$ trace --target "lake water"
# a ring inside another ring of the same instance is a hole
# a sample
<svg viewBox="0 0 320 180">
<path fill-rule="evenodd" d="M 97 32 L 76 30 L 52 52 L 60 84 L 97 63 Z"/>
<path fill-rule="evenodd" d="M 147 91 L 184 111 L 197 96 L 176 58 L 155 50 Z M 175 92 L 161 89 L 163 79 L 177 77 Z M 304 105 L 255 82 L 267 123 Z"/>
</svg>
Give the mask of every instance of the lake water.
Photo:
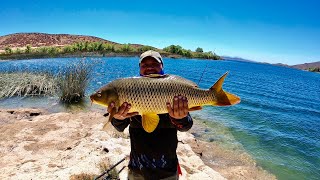
<svg viewBox="0 0 320 180">
<path fill-rule="evenodd" d="M 250 154 L 257 162 L 259 166 L 276 175 L 278 179 L 319 179 L 320 175 L 320 74 L 265 64 L 233 61 L 217 61 L 190 59 L 164 59 L 165 73 L 179 75 L 198 83 L 201 88 L 210 88 L 220 76 L 229 71 L 223 87 L 227 91 L 235 94 L 241 97 L 241 103 L 231 107 L 204 107 L 203 111 L 192 112 L 192 116 L 196 119 L 205 122 L 210 128 L 204 132 L 199 132 L 199 137 L 211 141 L 217 141 L 229 147 L 233 146 L 238 148 L 242 148 Z M 94 71 L 86 94 L 90 94 L 101 86 L 117 78 L 134 76 L 138 75 L 138 57 L 127 58 L 118 57 L 114 58 L 87 59 L 85 60 L 96 64 Z M 15 69 L 27 69 L 32 71 L 47 70 L 57 72 L 67 64 L 76 63 L 80 59 L 57 58 L 55 59 L 21 60 L 17 61 L 0 61 L 0 71 Z M 46 107 L 54 111 L 62 111 L 67 108 L 58 103 L 58 97 L 42 98 L 22 98 L 17 97 L 0 100 L 0 107 Z M 88 100 L 84 101 L 84 107 L 90 108 Z"/>
</svg>

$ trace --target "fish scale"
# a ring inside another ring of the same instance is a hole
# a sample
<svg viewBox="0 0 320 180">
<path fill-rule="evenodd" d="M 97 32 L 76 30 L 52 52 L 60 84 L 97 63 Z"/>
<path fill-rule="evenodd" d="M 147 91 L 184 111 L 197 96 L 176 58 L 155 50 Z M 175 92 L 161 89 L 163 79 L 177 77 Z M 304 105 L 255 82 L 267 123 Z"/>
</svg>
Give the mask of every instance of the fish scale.
<svg viewBox="0 0 320 180">
<path fill-rule="evenodd" d="M 240 98 L 232 94 L 222 91 L 222 85 L 227 73 L 226 72 L 209 90 L 198 88 L 194 82 L 176 75 L 152 75 L 141 77 L 124 78 L 115 80 L 99 89 L 97 92 L 90 96 L 92 102 L 106 106 L 112 102 L 115 102 L 117 108 L 118 107 L 125 102 L 131 103 L 131 107 L 130 112 L 138 112 L 142 117 L 143 128 L 148 132 L 152 132 L 157 126 L 159 119 L 158 114 L 168 113 L 166 105 L 167 102 L 172 102 L 174 97 L 180 95 L 185 96 L 188 100 L 188 108 L 206 105 L 220 106 L 224 106 L 236 104 L 240 102 Z"/>
</svg>

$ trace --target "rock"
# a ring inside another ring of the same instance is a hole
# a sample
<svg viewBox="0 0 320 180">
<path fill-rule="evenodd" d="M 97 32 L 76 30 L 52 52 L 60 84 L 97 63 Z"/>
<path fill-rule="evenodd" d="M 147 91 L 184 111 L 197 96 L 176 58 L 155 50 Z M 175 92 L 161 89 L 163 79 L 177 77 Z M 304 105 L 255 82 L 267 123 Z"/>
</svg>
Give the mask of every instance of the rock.
<svg viewBox="0 0 320 180">
<path fill-rule="evenodd" d="M 0 109 L 0 168 L 1 170 L 0 179 L 66 179 L 80 177 L 91 177 L 94 175 L 99 175 L 102 171 L 101 167 L 109 167 L 115 164 L 125 157 L 129 157 L 130 151 L 130 144 L 128 128 L 122 133 L 116 131 L 110 123 L 108 125 L 108 117 L 104 117 L 102 112 L 58 113 L 50 114 L 44 110 L 38 109 Z M 207 146 L 202 144 L 197 146 L 201 141 L 196 140 L 192 134 L 184 132 L 179 132 L 178 135 L 179 142 L 177 152 L 182 172 L 180 179 L 225 179 L 222 175 L 204 163 L 198 154 L 193 151 L 192 147 L 201 148 Z M 119 174 L 119 179 L 127 179 L 128 168 L 126 167 L 128 163 L 128 158 L 118 165 L 115 169 Z M 240 167 L 234 170 L 237 177 L 242 176 L 246 177 L 249 174 Z M 206 158 L 209 153 L 203 149 L 197 149 L 197 152 L 205 152 L 202 157 Z M 232 180 L 232 175 L 228 175 Z M 218 162 L 215 167 L 219 166 Z"/>
</svg>

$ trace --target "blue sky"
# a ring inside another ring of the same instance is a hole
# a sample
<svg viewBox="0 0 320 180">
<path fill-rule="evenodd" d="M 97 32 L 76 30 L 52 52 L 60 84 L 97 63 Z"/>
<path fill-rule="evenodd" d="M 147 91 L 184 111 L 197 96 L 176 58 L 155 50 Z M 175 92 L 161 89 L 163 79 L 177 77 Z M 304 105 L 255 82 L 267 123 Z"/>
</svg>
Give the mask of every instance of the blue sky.
<svg viewBox="0 0 320 180">
<path fill-rule="evenodd" d="M 52 1 L 17 1 L 1 1 L 0 10 L 0 36 L 20 32 L 64 33 L 69 34 L 90 35 L 121 43 L 135 43 L 149 45 L 159 48 L 163 48 L 172 44 L 180 45 L 184 48 L 194 50 L 198 47 L 202 47 L 206 51 L 212 51 L 220 55 L 241 57 L 261 62 L 293 64 L 320 61 L 320 13 L 319 9 L 320 3 L 315 0 L 301 0 L 289 1 L 285 0 L 251 1 L 247 0 L 211 1 L 175 1 L 171 0 L 155 1 L 126 1 L 122 0 L 114 1 L 79 1 L 56 0 Z"/>
</svg>

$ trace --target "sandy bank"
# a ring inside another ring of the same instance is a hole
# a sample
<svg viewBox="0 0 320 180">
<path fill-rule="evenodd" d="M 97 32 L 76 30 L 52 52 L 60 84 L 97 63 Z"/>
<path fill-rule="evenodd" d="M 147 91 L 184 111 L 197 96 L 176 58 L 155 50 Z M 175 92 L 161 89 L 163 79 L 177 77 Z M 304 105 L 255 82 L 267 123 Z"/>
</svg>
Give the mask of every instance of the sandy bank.
<svg viewBox="0 0 320 180">
<path fill-rule="evenodd" d="M 114 164 L 130 153 L 130 144 L 128 136 L 128 132 L 122 133 L 116 132 L 111 125 L 107 127 L 107 131 L 102 131 L 103 124 L 108 120 L 103 116 L 103 112 L 56 113 L 51 114 L 44 110 L 38 109 L 0 109 L 0 168 L 1 170 L 0 179 L 68 179 L 73 175 L 84 173 L 97 175 L 101 173 L 100 163 L 105 163 L 110 165 Z M 179 143 L 177 151 L 183 174 L 180 179 L 274 179 L 274 176 L 268 174 L 260 168 L 256 167 L 255 163 L 247 160 L 245 156 L 241 157 L 233 157 L 231 152 L 225 151 L 213 143 L 209 143 L 197 140 L 189 133 L 179 133 Z M 127 175 L 127 168 L 128 160 L 126 160 L 116 167 L 117 171 L 121 171 L 119 175 L 120 179 L 126 179 Z"/>
</svg>

